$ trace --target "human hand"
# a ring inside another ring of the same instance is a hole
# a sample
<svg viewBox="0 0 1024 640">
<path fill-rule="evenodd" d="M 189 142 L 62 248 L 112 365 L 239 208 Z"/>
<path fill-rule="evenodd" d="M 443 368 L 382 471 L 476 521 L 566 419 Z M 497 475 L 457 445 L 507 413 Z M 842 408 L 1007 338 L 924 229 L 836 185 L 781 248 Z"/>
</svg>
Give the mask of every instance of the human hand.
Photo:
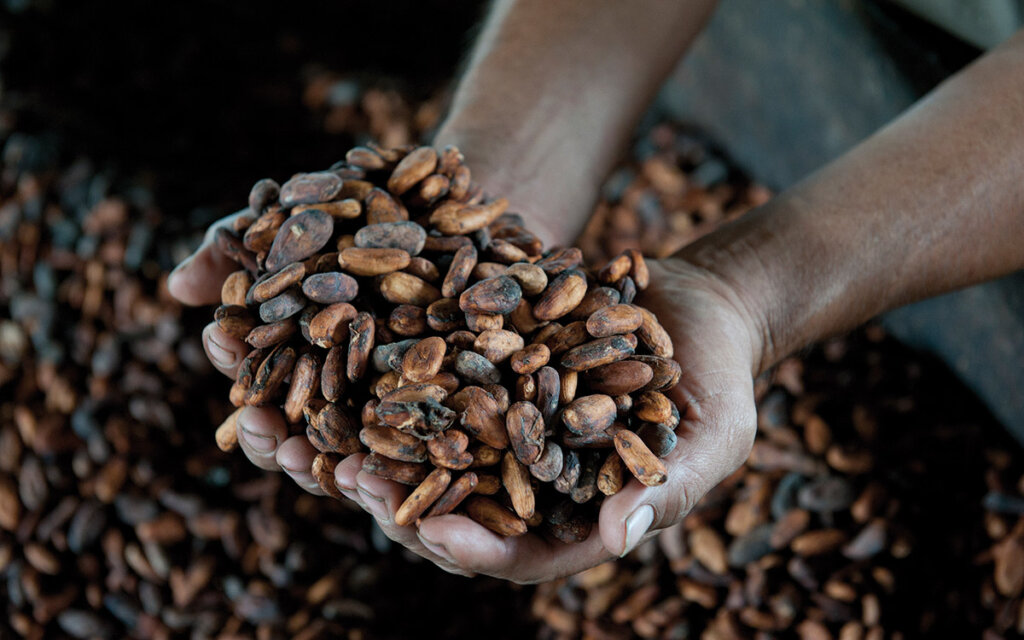
<svg viewBox="0 0 1024 640">
<path fill-rule="evenodd" d="M 282 411 L 275 407 L 244 407 L 237 419 L 237 434 L 240 447 L 248 459 L 259 468 L 270 471 L 283 471 L 305 490 L 316 495 L 325 495 L 312 474 L 312 463 L 318 452 L 310 443 L 305 434 L 289 435 L 289 428 Z M 385 535 L 450 572 L 465 575 L 469 574 L 430 551 L 410 532 L 393 524 L 394 511 L 401 501 L 395 502 L 395 485 L 361 471 L 364 453 L 344 458 L 336 467 L 336 485 L 343 495 L 373 515 Z M 250 214 L 245 210 L 217 221 L 207 231 L 201 246 L 169 275 L 168 286 L 170 292 L 179 302 L 191 306 L 220 304 L 222 285 L 229 274 L 240 269 L 239 265 L 220 251 L 213 240 L 218 229 L 229 228 L 237 217 Z M 206 353 L 214 367 L 234 381 L 239 365 L 252 348 L 248 344 L 229 335 L 212 322 L 203 329 L 202 341 Z"/>
<path fill-rule="evenodd" d="M 566 544 L 531 533 L 517 538 L 501 538 L 465 516 L 449 515 L 423 520 L 417 532 L 411 527 L 398 529 L 399 542 L 407 543 L 418 539 L 429 551 L 468 572 L 486 574 L 522 583 L 533 583 L 568 575 L 629 552 L 647 537 L 682 520 L 703 495 L 742 464 L 752 446 L 756 425 L 752 370 L 760 345 L 760 334 L 740 301 L 728 286 L 709 273 L 677 258 L 650 262 L 651 286 L 636 302 L 655 312 L 674 340 L 676 360 L 683 366 L 680 383 L 670 394 L 682 413 L 676 448 L 664 461 L 668 469 L 668 481 L 659 487 L 646 487 L 633 479 L 619 493 L 603 500 L 598 523 L 587 540 L 576 544 Z M 377 495 L 384 498 L 385 518 L 392 518 L 408 491 L 399 485 L 375 479 Z"/>
</svg>

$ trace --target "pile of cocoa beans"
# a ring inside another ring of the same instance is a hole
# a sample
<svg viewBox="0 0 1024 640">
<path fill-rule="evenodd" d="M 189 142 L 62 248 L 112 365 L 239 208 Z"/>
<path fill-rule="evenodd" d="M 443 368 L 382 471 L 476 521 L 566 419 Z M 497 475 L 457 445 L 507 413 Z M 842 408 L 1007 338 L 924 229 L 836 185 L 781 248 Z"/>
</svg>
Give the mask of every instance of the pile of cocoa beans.
<svg viewBox="0 0 1024 640">
<path fill-rule="evenodd" d="M 312 470 L 324 492 L 340 497 L 332 475 L 340 457 L 368 451 L 363 471 L 415 487 L 396 513 L 400 526 L 459 510 L 502 536 L 521 535 L 539 526 L 564 541 L 579 541 L 589 535 L 599 497 L 619 492 L 630 473 L 648 487 L 667 481 L 662 458 L 674 448 L 680 412 L 664 393 L 679 381 L 671 340 L 656 317 L 633 299 L 649 285 L 650 275 L 640 252 L 625 251 L 596 273 L 586 271 L 579 248 L 545 249 L 504 198 L 485 198 L 457 147 L 355 147 L 332 170 L 296 175 L 282 185 L 265 178 L 252 187 L 248 209 L 215 233 L 218 247 L 242 266 L 226 280 L 215 318 L 219 328 L 253 347 L 240 367 L 229 397 L 237 407 L 281 405 L 288 422 L 304 432 L 319 452 Z M 235 413 L 217 431 L 218 440 L 226 450 L 235 445 Z"/>
</svg>

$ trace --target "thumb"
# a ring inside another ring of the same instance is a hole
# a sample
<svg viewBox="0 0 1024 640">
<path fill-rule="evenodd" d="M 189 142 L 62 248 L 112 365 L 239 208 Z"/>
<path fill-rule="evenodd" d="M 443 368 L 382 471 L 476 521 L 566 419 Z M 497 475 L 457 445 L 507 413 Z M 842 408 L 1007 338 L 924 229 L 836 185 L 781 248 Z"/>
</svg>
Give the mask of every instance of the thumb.
<svg viewBox="0 0 1024 640">
<path fill-rule="evenodd" d="M 216 231 L 221 228 L 230 228 L 237 217 L 249 214 L 247 209 L 215 222 L 207 231 L 199 248 L 175 268 L 168 277 L 168 289 L 173 297 L 184 304 L 191 306 L 207 305 L 219 303 L 221 296 L 221 287 L 224 281 L 232 272 L 242 268 L 240 265 L 219 250 L 214 240 Z"/>
<path fill-rule="evenodd" d="M 599 532 L 605 548 L 612 554 L 623 556 L 635 549 L 647 535 L 677 523 L 690 512 L 704 495 L 742 464 L 751 448 L 756 427 L 756 415 L 752 394 L 732 393 L 713 396 L 698 404 L 692 398 L 687 405 L 687 415 L 677 430 L 677 446 L 664 460 L 668 471 L 668 480 L 660 486 L 646 487 L 634 478 L 619 492 L 604 501 L 599 514 Z"/>
</svg>

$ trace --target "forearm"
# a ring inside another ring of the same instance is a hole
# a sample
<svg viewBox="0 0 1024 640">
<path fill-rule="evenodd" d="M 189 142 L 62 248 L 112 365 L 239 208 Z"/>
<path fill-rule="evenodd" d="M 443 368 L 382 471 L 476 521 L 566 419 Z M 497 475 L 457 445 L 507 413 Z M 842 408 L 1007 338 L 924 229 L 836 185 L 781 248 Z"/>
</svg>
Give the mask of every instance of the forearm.
<svg viewBox="0 0 1024 640">
<path fill-rule="evenodd" d="M 763 327 L 764 350 L 755 356 L 755 370 L 763 370 L 788 353 L 812 341 L 850 328 L 885 310 L 1024 268 L 1024 71 L 1024 36 L 1019 35 L 942 85 L 912 109 L 858 147 L 758 211 L 683 250 L 681 257 L 716 274 L 738 293 L 756 326 Z"/>
<path fill-rule="evenodd" d="M 549 232 L 546 241 L 564 243 L 573 239 L 590 212 L 601 183 L 646 106 L 687 45 L 700 30 L 714 5 L 714 0 L 647 0 L 637 3 L 616 0 L 560 1 L 536 0 L 500 0 L 494 5 L 453 101 L 449 116 L 439 131 L 436 144 L 456 143 L 472 163 L 475 178 L 490 191 L 506 195 L 514 207 Z"/>
</svg>

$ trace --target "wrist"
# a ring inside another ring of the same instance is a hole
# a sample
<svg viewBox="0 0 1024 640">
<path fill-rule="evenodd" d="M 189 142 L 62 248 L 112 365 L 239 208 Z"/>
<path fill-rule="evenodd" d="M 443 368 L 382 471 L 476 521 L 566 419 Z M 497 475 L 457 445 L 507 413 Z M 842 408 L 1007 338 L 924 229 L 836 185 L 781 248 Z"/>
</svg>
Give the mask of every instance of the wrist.
<svg viewBox="0 0 1024 640">
<path fill-rule="evenodd" d="M 511 210 L 522 215 L 528 223 L 528 227 L 540 237 L 546 247 L 572 244 L 594 207 L 603 176 L 585 159 L 573 154 L 566 137 L 555 132 L 537 133 L 529 136 L 504 134 L 489 127 L 471 125 L 465 117 L 450 117 L 438 131 L 433 143 L 439 148 L 451 144 L 457 146 L 473 168 L 472 180 L 482 186 L 487 194 L 508 198 Z M 536 144 L 534 140 L 550 140 L 558 144 Z"/>
</svg>

